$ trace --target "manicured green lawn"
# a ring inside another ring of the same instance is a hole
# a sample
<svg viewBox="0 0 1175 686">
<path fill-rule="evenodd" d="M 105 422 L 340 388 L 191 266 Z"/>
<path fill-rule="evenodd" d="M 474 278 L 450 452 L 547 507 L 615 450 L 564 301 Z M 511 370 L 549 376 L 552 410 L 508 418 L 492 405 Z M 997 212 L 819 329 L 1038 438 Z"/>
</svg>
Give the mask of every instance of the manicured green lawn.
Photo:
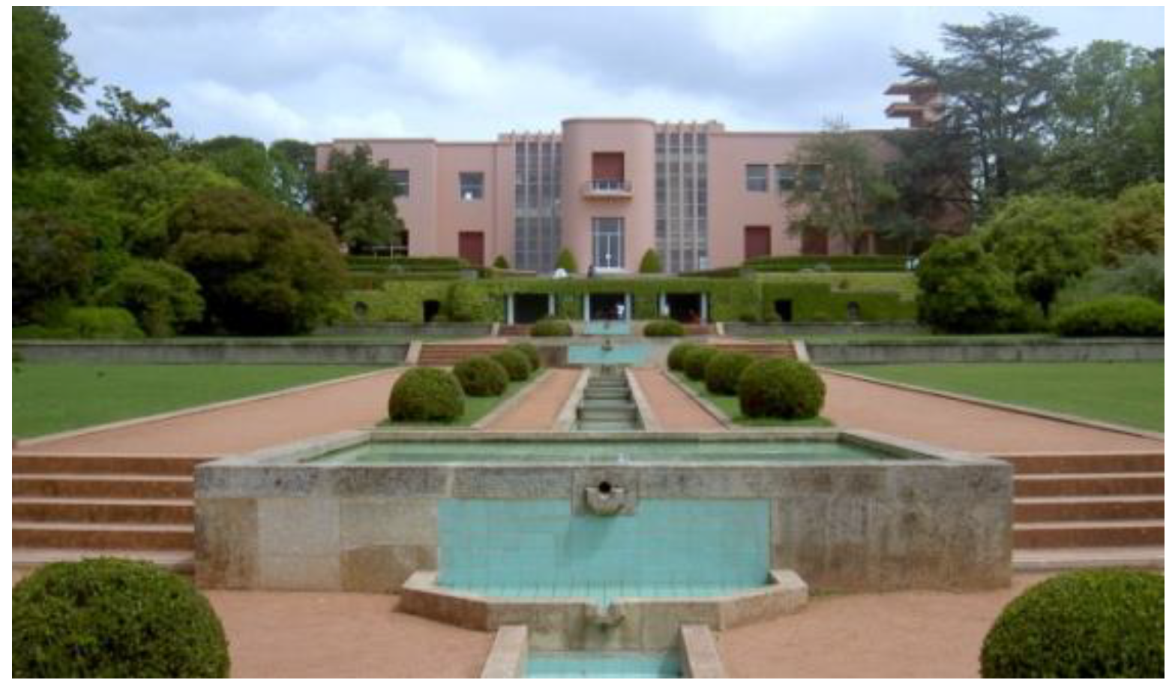
<svg viewBox="0 0 1175 686">
<path fill-rule="evenodd" d="M 13 434 L 25 438 L 259 394 L 340 377 L 373 371 L 373 367 L 355 366 L 251 365 L 168 365 L 60 364 L 19 363 L 13 365 Z"/>
<path fill-rule="evenodd" d="M 792 427 L 796 428 L 833 426 L 832 422 L 822 417 L 802 420 L 785 420 L 769 418 L 749 418 L 742 415 L 738 397 L 712 394 L 707 389 L 704 382 L 691 380 L 688 376 L 680 372 L 672 372 L 677 379 L 687 385 L 697 394 L 714 405 L 736 424 L 749 427 Z"/>
<path fill-rule="evenodd" d="M 846 371 L 888 380 L 968 395 L 991 400 L 1068 414 L 1156 431 L 1163 431 L 1163 362 L 1144 363 L 1051 363 L 868 365 L 839 367 Z"/>
<path fill-rule="evenodd" d="M 522 390 L 539 377 L 539 373 L 534 373 L 527 381 L 511 381 L 505 392 L 501 396 L 493 397 L 474 397 L 466 396 L 465 401 L 465 413 L 458 419 L 451 422 L 417 422 L 409 423 L 384 421 L 380 427 L 400 429 L 427 429 L 468 428 L 486 416 L 502 403 Z"/>
</svg>

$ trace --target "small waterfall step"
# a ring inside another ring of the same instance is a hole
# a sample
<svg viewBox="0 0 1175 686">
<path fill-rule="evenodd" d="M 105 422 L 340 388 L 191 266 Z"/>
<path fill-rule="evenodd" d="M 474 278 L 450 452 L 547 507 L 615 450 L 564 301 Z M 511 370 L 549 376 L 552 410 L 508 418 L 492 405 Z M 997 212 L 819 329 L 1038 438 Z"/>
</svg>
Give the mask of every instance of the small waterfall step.
<svg viewBox="0 0 1175 686">
<path fill-rule="evenodd" d="M 641 430 L 643 426 L 626 377 L 623 373 L 608 369 L 593 371 L 584 390 L 582 399 L 577 409 L 577 431 L 628 431 Z"/>
</svg>

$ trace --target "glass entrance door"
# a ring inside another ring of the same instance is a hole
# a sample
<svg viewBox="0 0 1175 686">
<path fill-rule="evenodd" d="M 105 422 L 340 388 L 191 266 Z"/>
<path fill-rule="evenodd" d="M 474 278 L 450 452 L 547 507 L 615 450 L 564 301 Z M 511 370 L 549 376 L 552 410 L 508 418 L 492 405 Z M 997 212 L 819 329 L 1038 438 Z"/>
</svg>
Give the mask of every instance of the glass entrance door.
<svg viewBox="0 0 1175 686">
<path fill-rule="evenodd" d="M 624 265 L 624 229 L 623 218 L 597 218 L 592 219 L 593 261 L 594 266 L 598 269 L 622 269 Z"/>
</svg>

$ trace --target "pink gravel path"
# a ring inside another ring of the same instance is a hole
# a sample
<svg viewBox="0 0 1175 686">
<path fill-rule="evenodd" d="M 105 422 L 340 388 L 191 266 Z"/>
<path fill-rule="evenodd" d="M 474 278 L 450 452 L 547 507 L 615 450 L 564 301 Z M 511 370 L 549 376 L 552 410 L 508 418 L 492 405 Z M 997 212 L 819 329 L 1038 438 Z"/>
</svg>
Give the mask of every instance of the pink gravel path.
<svg viewBox="0 0 1175 686">
<path fill-rule="evenodd" d="M 570 396 L 582 372 L 578 369 L 555 369 L 550 370 L 543 379 L 524 391 L 526 395 L 519 402 L 492 421 L 485 429 L 494 431 L 545 431 L 554 429 L 560 412 Z"/>
<path fill-rule="evenodd" d="M 386 416 L 386 402 L 392 385 L 401 370 L 390 369 L 380 373 L 318 385 L 307 389 L 205 411 L 193 412 L 135 425 L 90 433 L 19 447 L 22 452 L 61 453 L 186 454 L 219 455 L 236 453 L 346 430 L 373 427 Z"/>
<path fill-rule="evenodd" d="M 828 391 L 822 414 L 843 428 L 860 428 L 913 439 L 960 450 L 986 453 L 1163 450 L 1163 441 L 1059 421 L 903 389 L 826 372 L 821 372 Z"/>
<path fill-rule="evenodd" d="M 347 593 L 299 593 L 204 591 L 225 627 L 230 646 L 233 678 L 428 678 L 432 677 L 473 678 L 479 676 L 492 642 L 492 634 L 462 629 L 393 611 L 397 599 L 391 596 Z"/>
<path fill-rule="evenodd" d="M 657 368 L 640 368 L 631 370 L 636 381 L 640 386 L 662 430 L 667 431 L 720 431 L 726 428 L 708 412 L 691 396 L 667 378 L 665 372 Z"/>
</svg>

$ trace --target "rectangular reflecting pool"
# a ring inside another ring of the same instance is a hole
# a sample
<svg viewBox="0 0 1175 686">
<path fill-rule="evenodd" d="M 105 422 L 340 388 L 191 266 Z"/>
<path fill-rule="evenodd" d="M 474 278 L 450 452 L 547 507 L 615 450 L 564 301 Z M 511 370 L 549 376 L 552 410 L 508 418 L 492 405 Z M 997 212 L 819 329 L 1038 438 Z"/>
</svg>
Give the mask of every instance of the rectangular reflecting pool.
<svg viewBox="0 0 1175 686">
<path fill-rule="evenodd" d="M 654 653 L 606 652 L 531 652 L 527 658 L 526 678 L 682 678 L 681 658 L 674 652 Z"/>
<path fill-rule="evenodd" d="M 751 442 L 641 441 L 638 435 L 629 441 L 579 441 L 443 442 L 408 442 L 374 441 L 328 453 L 313 459 L 317 463 L 367 465 L 394 464 L 460 464 L 473 463 L 496 464 L 519 463 L 574 464 L 679 463 L 693 462 L 710 463 L 780 463 L 835 462 L 875 463 L 895 457 L 875 448 L 836 441 L 771 441 Z"/>
</svg>

